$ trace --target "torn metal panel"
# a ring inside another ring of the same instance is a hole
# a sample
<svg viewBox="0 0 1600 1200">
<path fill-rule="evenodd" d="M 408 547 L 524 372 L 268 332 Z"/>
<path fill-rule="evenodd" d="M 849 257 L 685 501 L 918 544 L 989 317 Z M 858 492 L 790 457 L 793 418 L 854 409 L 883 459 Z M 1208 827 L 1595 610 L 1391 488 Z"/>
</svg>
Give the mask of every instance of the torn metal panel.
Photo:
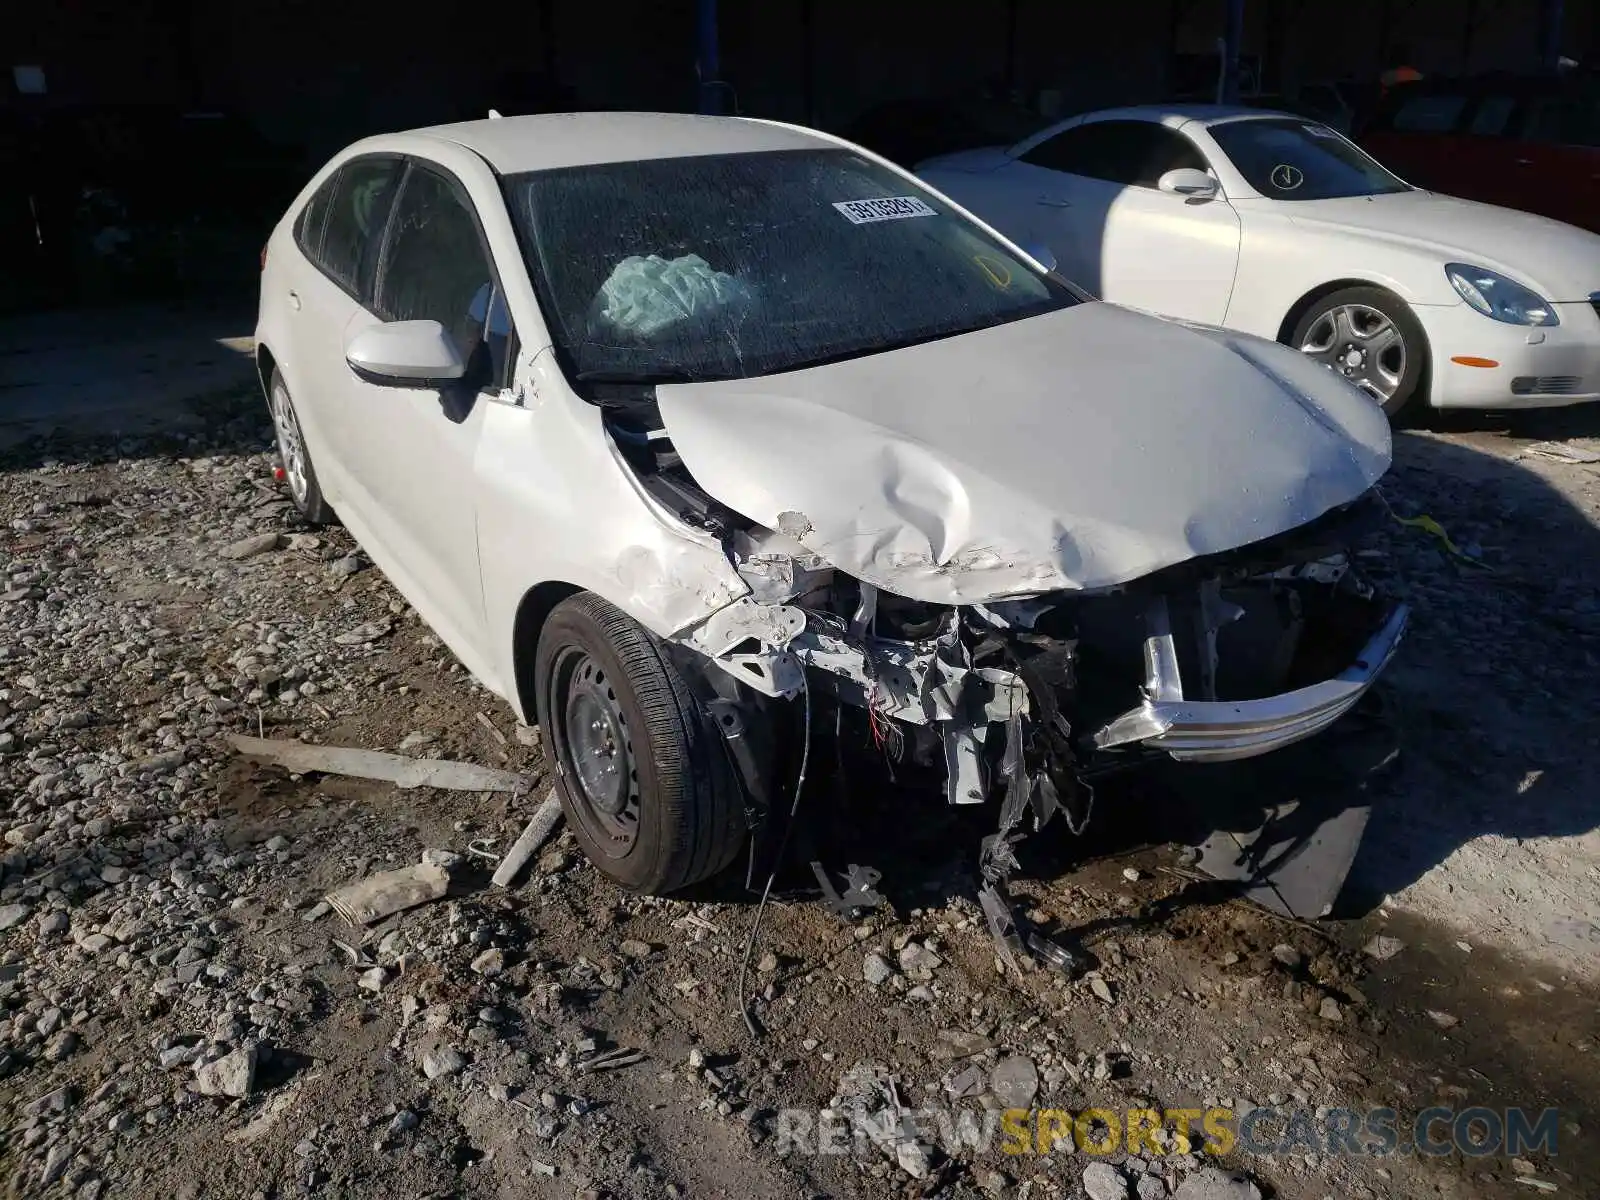
<svg viewBox="0 0 1600 1200">
<path fill-rule="evenodd" d="M 806 626 L 806 615 L 797 608 L 779 604 L 761 604 L 746 596 L 723 608 L 675 639 L 709 658 L 715 664 L 755 690 L 769 696 L 791 696 L 797 694 L 804 682 L 799 662 L 785 649 Z"/>
<path fill-rule="evenodd" d="M 886 898 L 875 888 L 883 876 L 877 869 L 852 863 L 848 865 L 845 875 L 845 889 L 842 894 L 836 889 L 824 865 L 819 861 L 812 861 L 810 866 L 822 892 L 825 905 L 836 915 L 845 920 L 855 920 L 861 911 L 875 909 L 884 904 Z"/>
<path fill-rule="evenodd" d="M 972 725 L 948 721 L 939 725 L 943 742 L 947 779 L 947 797 L 950 803 L 959 805 L 984 803 L 987 792 L 986 773 L 983 758 L 984 729 Z"/>
<path fill-rule="evenodd" d="M 663 422 L 685 466 L 708 494 L 744 517 L 789 535 L 836 568 L 888 592 L 926 602 L 957 605 L 1117 586 L 1191 559 L 1236 548 L 1298 527 L 1363 494 L 1390 465 L 1390 434 L 1384 415 L 1335 376 L 1307 371 L 1296 351 L 1217 331 L 1191 329 L 1106 305 L 1081 305 L 953 338 L 758 378 L 660 386 L 655 394 Z M 1195 396 L 1227 395 L 1226 420 Z M 1062 436 L 1019 435 L 1019 431 L 1063 430 Z"/>
<path fill-rule="evenodd" d="M 1215 700 L 1218 662 L 1217 645 L 1217 634 L 1223 626 L 1244 616 L 1244 609 L 1238 605 L 1222 600 L 1220 579 L 1213 577 L 1202 581 L 1199 590 L 1199 605 L 1195 615 L 1200 658 L 1200 691 L 1202 700 Z"/>
<path fill-rule="evenodd" d="M 730 539 L 730 549 L 737 572 L 750 589 L 753 598 L 763 603 L 783 603 L 825 584 L 833 578 L 833 569 L 823 559 L 783 532 L 757 528 L 749 531 L 735 531 Z"/>
<path fill-rule="evenodd" d="M 750 641 L 775 649 L 781 649 L 806 627 L 806 616 L 800 609 L 780 604 L 761 604 L 749 598 L 742 598 L 713 614 L 686 634 L 690 645 L 712 657 L 722 656 L 737 646 Z"/>
<path fill-rule="evenodd" d="M 996 602 L 991 604 L 973 606 L 973 611 L 982 619 L 994 627 L 1002 630 L 1017 629 L 1032 630 L 1041 616 L 1055 608 L 1060 603 L 1059 598 L 1038 597 Z"/>
<path fill-rule="evenodd" d="M 999 720 L 1028 709 L 1027 688 L 1013 672 L 989 668 L 971 669 L 959 637 L 955 612 L 951 613 L 939 637 L 913 642 L 882 638 L 852 639 L 843 621 L 813 612 L 806 629 L 789 644 L 794 654 L 805 664 L 849 681 L 859 689 L 869 707 L 884 716 L 922 726 L 936 721 Z"/>
</svg>

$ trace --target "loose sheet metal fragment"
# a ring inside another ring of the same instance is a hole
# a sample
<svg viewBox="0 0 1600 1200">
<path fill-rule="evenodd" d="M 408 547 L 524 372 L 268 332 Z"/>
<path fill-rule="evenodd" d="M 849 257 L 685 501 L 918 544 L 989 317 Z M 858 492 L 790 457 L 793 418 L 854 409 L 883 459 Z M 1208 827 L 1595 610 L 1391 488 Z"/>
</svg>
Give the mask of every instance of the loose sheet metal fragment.
<svg viewBox="0 0 1600 1200">
<path fill-rule="evenodd" d="M 403 869 L 377 874 L 329 893 L 326 898 L 333 909 L 351 925 L 367 925 L 393 914 L 444 897 L 448 891 L 449 877 L 445 868 L 424 862 Z"/>
<path fill-rule="evenodd" d="M 296 741 L 266 739 L 234 734 L 228 739 L 236 751 L 248 759 L 282 766 L 295 773 L 315 772 L 386 781 L 404 789 L 427 787 L 468 791 L 518 792 L 526 787 L 526 777 L 517 773 L 456 761 L 417 759 L 402 755 L 349 747 L 316 746 Z"/>
</svg>

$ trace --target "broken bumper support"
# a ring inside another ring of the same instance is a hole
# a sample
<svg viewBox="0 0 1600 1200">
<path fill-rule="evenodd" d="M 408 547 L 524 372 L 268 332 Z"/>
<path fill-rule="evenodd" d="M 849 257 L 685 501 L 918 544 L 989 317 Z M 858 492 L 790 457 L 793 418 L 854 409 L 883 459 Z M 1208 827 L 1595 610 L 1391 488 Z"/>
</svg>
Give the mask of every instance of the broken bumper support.
<svg viewBox="0 0 1600 1200">
<path fill-rule="evenodd" d="M 1095 744 L 1102 749 L 1137 743 L 1165 752 L 1178 761 L 1223 762 L 1261 755 L 1315 735 L 1333 724 L 1359 702 L 1391 659 L 1402 638 L 1410 612 L 1404 604 L 1395 606 L 1349 668 L 1332 679 L 1276 696 L 1247 701 L 1185 700 L 1164 601 L 1157 601 L 1147 618 L 1145 701 L 1141 705 L 1112 720 L 1095 734 Z"/>
</svg>

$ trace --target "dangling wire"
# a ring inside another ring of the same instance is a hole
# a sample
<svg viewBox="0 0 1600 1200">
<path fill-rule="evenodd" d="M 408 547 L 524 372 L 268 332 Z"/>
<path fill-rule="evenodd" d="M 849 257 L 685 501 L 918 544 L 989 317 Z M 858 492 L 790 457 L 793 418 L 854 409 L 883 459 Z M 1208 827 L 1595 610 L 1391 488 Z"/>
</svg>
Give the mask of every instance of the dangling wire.
<svg viewBox="0 0 1600 1200">
<path fill-rule="evenodd" d="M 802 667 L 803 726 L 802 752 L 787 823 L 780 840 L 773 864 L 757 907 L 744 948 L 737 980 L 739 1010 L 752 1038 L 759 1038 L 761 1034 L 752 1017 L 746 987 L 747 974 L 766 908 L 787 848 L 805 783 L 809 759 L 812 714 L 808 680 Z"/>
</svg>

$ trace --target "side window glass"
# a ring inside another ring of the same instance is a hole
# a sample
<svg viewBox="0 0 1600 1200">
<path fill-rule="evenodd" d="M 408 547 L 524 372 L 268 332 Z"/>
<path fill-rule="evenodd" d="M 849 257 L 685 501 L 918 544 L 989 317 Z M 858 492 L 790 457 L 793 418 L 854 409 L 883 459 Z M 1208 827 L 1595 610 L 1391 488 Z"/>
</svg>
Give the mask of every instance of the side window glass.
<svg viewBox="0 0 1600 1200">
<path fill-rule="evenodd" d="M 356 159 L 341 170 L 326 224 L 321 262 L 325 271 L 344 287 L 365 301 L 369 293 L 372 273 L 385 220 L 402 164 L 397 158 Z"/>
<path fill-rule="evenodd" d="M 1182 134 L 1158 125 L 1145 125 L 1135 136 L 1130 128 L 1128 140 L 1130 155 L 1134 160 L 1130 165 L 1131 183 L 1148 188 L 1155 188 L 1163 174 L 1182 167 L 1207 171 L 1208 165 L 1203 156 L 1190 140 Z"/>
<path fill-rule="evenodd" d="M 1393 117 L 1392 128 L 1400 132 L 1429 133 L 1442 133 L 1454 130 L 1463 114 L 1467 103 L 1465 96 L 1442 94 L 1415 97 L 1398 108 Z"/>
<path fill-rule="evenodd" d="M 414 167 L 407 175 L 396 204 L 378 278 L 375 308 L 387 320 L 437 320 L 455 341 L 472 380 L 503 380 L 512 331 L 509 315 L 466 197 L 448 179 L 427 169 Z"/>
<path fill-rule="evenodd" d="M 1203 156 L 1187 138 L 1176 132 L 1151 123 L 1131 121 L 1101 121 L 1069 129 L 1026 153 L 1022 159 L 1035 165 L 1125 185 L 1154 187 L 1162 174 L 1177 167 L 1208 168 Z"/>
<path fill-rule="evenodd" d="M 1528 102 L 1521 135 L 1523 140 L 1534 143 L 1551 144 L 1562 144 L 1569 141 L 1567 125 L 1574 124 L 1560 96 L 1535 97 Z"/>
<path fill-rule="evenodd" d="M 1079 125 L 1064 131 L 1037 145 L 1021 156 L 1022 160 L 1036 166 L 1092 178 L 1104 178 L 1107 165 L 1106 156 L 1108 145 L 1102 124 Z"/>
<path fill-rule="evenodd" d="M 296 239 L 301 249 L 312 262 L 320 264 L 326 220 L 339 179 L 337 171 L 313 196 L 302 211 L 296 226 Z"/>
<path fill-rule="evenodd" d="M 1586 101 L 1582 96 L 1572 96 L 1563 105 L 1561 120 L 1561 139 L 1564 144 L 1571 146 L 1600 147 L 1600 96 Z"/>
<path fill-rule="evenodd" d="M 1468 127 L 1471 134 L 1479 136 L 1494 137 L 1507 135 L 1511 117 L 1516 108 L 1516 101 L 1514 97 L 1502 95 L 1485 95 L 1479 102 Z"/>
</svg>

